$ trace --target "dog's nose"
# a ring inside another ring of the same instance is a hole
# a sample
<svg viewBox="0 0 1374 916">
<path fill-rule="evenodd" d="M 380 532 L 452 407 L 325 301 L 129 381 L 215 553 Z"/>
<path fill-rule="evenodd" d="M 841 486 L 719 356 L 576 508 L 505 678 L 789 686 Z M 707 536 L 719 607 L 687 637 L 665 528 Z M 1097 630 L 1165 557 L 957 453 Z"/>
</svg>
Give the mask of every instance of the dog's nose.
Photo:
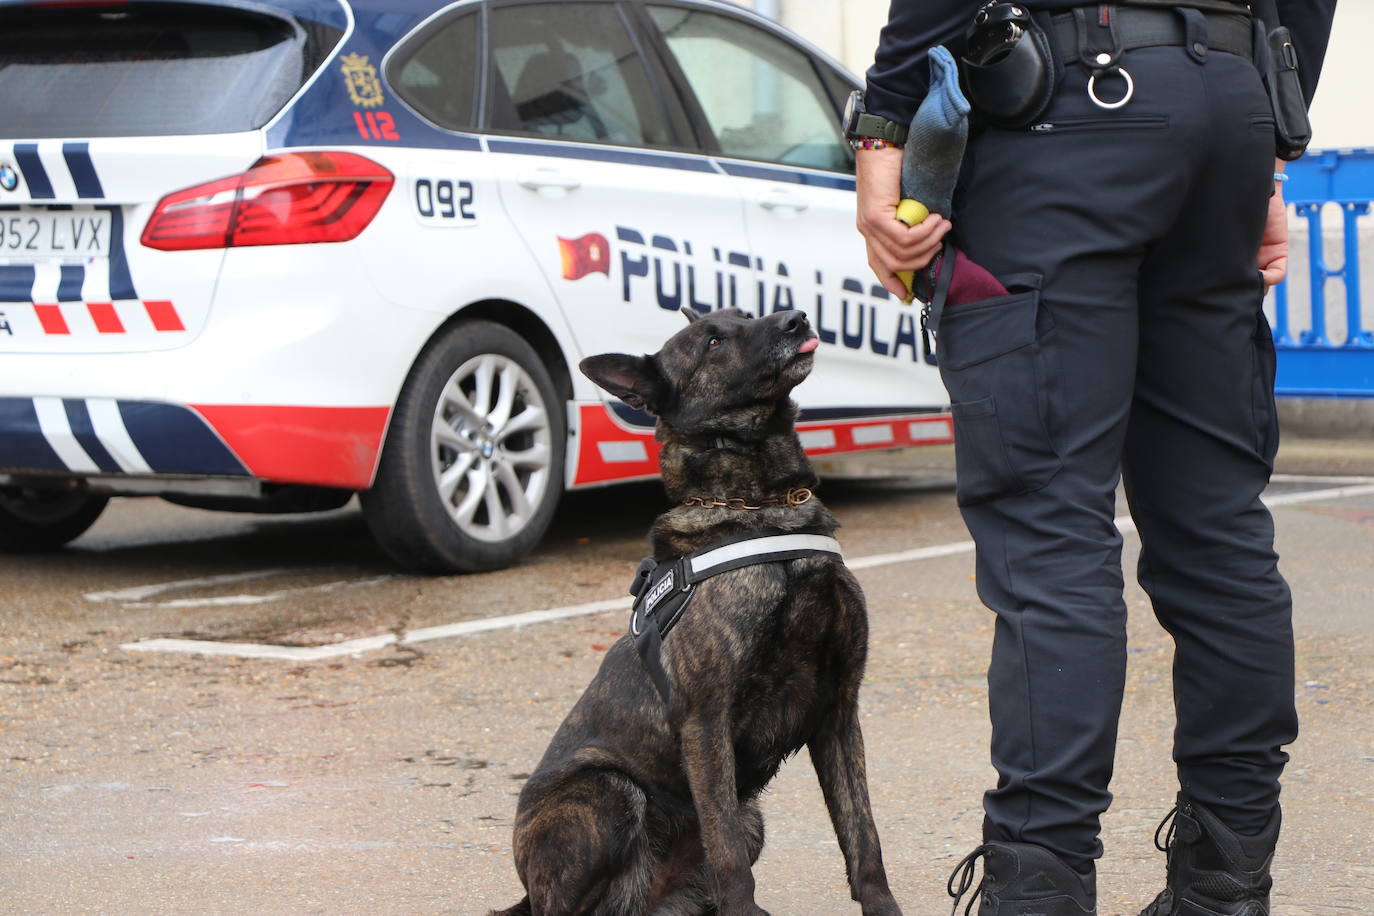
<svg viewBox="0 0 1374 916">
<path fill-rule="evenodd" d="M 789 333 L 798 333 L 808 331 L 809 325 L 805 313 L 797 310 L 789 310 L 789 311 L 777 313 L 782 317 L 781 326 L 783 331 Z"/>
</svg>

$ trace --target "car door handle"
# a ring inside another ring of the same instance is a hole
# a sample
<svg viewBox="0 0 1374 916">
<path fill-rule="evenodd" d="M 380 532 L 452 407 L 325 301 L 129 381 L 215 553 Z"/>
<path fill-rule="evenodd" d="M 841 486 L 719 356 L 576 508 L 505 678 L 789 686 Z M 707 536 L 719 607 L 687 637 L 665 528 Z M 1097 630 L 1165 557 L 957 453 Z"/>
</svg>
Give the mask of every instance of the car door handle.
<svg viewBox="0 0 1374 916">
<path fill-rule="evenodd" d="M 758 200 L 759 205 L 768 210 L 789 209 L 799 212 L 806 210 L 809 206 L 809 202 L 805 197 L 796 194 L 784 188 L 774 187 L 763 193 Z"/>
<path fill-rule="evenodd" d="M 560 189 L 566 191 L 577 189 L 582 183 L 580 179 L 569 175 L 553 168 L 537 168 L 521 174 L 517 180 L 522 187 L 536 191 L 544 189 Z"/>
</svg>

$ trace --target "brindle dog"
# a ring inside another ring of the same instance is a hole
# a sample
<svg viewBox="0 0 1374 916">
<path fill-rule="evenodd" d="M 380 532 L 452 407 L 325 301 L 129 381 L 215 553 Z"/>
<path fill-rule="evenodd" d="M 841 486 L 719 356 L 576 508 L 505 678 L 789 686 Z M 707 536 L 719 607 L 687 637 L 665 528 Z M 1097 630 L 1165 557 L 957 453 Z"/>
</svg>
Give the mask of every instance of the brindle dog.
<svg viewBox="0 0 1374 916">
<path fill-rule="evenodd" d="M 755 902 L 752 869 L 765 840 L 757 797 L 787 757 L 807 746 L 845 859 L 851 891 L 866 916 L 900 916 L 886 877 L 868 795 L 857 699 L 867 651 L 867 608 L 859 585 L 838 555 L 820 555 L 743 567 L 706 579 L 664 644 L 661 659 L 672 686 L 670 705 L 660 696 L 628 636 L 611 647 L 597 675 L 562 724 L 519 798 L 514 835 L 515 862 L 528 896 L 498 916 L 768 916 Z M 791 310 L 755 320 L 735 308 L 700 316 L 684 308 L 690 323 L 651 357 L 608 354 L 583 359 L 581 371 L 627 404 L 656 415 L 663 482 L 674 507 L 657 518 L 651 530 L 652 555 L 662 561 L 759 528 L 831 533 L 839 525 L 817 499 L 790 505 L 776 498 L 794 488 L 810 488 L 817 481 L 793 427 L 798 408 L 788 395 L 810 373 L 817 341 L 803 313 Z M 694 497 L 739 497 L 754 510 L 682 503 Z"/>
</svg>

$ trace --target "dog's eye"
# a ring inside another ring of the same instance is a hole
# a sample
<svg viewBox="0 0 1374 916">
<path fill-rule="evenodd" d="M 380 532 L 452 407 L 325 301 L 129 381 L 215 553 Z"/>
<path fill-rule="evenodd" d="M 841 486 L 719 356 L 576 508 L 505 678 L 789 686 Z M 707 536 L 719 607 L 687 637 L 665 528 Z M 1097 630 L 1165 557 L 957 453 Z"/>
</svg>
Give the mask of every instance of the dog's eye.
<svg viewBox="0 0 1374 916">
<path fill-rule="evenodd" d="M 715 349 L 723 343 L 723 338 L 717 336 L 713 336 L 708 339 L 707 343 L 708 349 Z"/>
</svg>

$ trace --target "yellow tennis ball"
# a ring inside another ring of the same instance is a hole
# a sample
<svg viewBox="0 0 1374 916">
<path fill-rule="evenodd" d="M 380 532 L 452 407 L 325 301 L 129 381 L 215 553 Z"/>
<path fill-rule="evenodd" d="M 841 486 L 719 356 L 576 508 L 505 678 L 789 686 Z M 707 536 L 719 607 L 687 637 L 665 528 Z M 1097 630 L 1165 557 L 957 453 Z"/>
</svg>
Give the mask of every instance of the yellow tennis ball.
<svg viewBox="0 0 1374 916">
<path fill-rule="evenodd" d="M 900 201 L 896 209 L 896 218 L 910 226 L 914 226 L 920 223 L 928 216 L 930 212 L 926 206 L 918 201 L 908 198 Z"/>
<path fill-rule="evenodd" d="M 914 281 L 914 271 L 908 270 L 900 270 L 895 273 L 908 290 L 907 295 L 902 299 L 903 303 L 909 304 L 913 301 L 914 297 L 913 285 Z"/>
</svg>

